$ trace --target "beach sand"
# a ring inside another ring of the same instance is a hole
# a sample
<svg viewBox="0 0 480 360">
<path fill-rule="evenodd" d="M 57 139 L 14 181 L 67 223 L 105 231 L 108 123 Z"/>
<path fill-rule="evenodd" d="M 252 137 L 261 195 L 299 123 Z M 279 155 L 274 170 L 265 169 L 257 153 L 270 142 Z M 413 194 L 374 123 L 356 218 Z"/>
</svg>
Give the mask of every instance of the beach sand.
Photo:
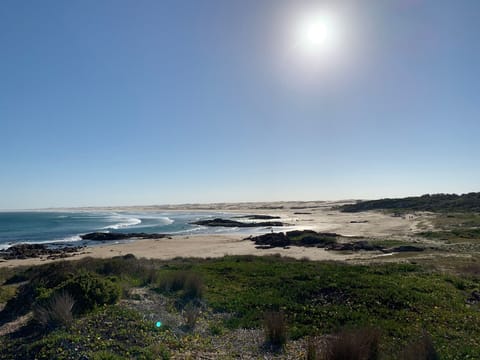
<svg viewBox="0 0 480 360">
<path fill-rule="evenodd" d="M 274 203 L 252 203 L 197 205 L 187 205 L 163 207 L 148 207 L 104 208 L 110 210 L 139 210 L 143 211 L 152 210 L 181 211 L 190 210 L 223 211 L 227 212 L 272 215 L 281 217 L 280 221 L 291 225 L 298 229 L 310 229 L 322 232 L 333 232 L 346 236 L 363 236 L 369 238 L 390 240 L 411 240 L 420 227 L 429 226 L 428 219 L 428 214 L 414 214 L 401 217 L 379 212 L 343 213 L 334 209 L 342 202 L 278 202 Z M 252 241 L 245 240 L 246 234 L 233 233 L 235 234 L 195 235 L 182 235 L 153 240 L 139 240 L 117 244 L 108 243 L 104 245 L 84 248 L 82 252 L 66 259 L 71 260 L 86 257 L 106 258 L 131 254 L 139 258 L 170 259 L 177 257 L 191 257 L 202 258 L 221 257 L 227 255 L 267 255 L 278 254 L 299 259 L 306 258 L 313 260 L 335 260 L 339 261 L 362 260 L 374 258 L 380 254 L 369 252 L 361 252 L 351 253 L 331 251 L 317 248 L 297 247 L 293 246 L 289 248 L 257 249 Z M 59 260 L 51 260 L 44 258 L 0 261 L 0 267 L 30 266 Z"/>
</svg>

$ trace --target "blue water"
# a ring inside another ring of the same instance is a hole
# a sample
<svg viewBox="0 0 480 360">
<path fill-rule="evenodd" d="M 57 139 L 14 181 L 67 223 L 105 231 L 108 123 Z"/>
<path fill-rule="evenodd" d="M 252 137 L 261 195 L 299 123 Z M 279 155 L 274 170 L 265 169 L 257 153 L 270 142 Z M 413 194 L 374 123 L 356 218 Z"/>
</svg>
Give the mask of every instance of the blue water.
<svg viewBox="0 0 480 360">
<path fill-rule="evenodd" d="M 0 212 L 0 250 L 17 243 L 68 243 L 73 245 L 84 244 L 79 235 L 97 231 L 108 232 L 135 232 L 181 234 L 236 232 L 235 231 L 249 232 L 249 229 L 227 228 L 212 228 L 189 224 L 200 219 L 207 219 L 217 217 L 230 218 L 234 215 L 224 213 L 186 212 L 88 212 L 45 212 Z"/>
</svg>

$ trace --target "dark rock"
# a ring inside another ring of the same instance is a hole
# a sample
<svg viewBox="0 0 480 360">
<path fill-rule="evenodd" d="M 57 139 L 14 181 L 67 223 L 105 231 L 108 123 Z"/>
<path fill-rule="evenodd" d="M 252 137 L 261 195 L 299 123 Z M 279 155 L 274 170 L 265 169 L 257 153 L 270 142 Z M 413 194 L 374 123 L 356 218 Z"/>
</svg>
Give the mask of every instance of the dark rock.
<svg viewBox="0 0 480 360">
<path fill-rule="evenodd" d="M 287 247 L 291 245 L 300 246 L 318 246 L 323 247 L 329 244 L 334 243 L 339 235 L 335 233 L 318 233 L 311 230 L 295 231 L 297 230 L 284 233 L 269 233 L 257 236 L 252 236 L 246 239 L 254 241 L 256 245 L 265 246 L 267 245 L 271 247 Z"/>
<path fill-rule="evenodd" d="M 262 215 L 246 215 L 242 216 L 235 217 L 237 218 L 243 218 L 253 220 L 267 220 L 276 219 L 280 219 L 280 216 Z"/>
<path fill-rule="evenodd" d="M 419 247 L 410 245 L 403 245 L 391 249 L 392 252 L 419 252 L 424 251 L 424 248 Z"/>
<path fill-rule="evenodd" d="M 127 234 L 119 233 L 109 233 L 99 232 L 95 232 L 93 233 L 89 233 L 84 235 L 80 235 L 83 240 L 104 241 L 117 240 L 126 239 L 128 238 Z"/>
<path fill-rule="evenodd" d="M 309 212 L 294 212 L 295 215 L 310 215 L 313 213 Z"/>
<path fill-rule="evenodd" d="M 294 238 L 302 236 L 304 237 L 307 236 L 316 236 L 331 237 L 335 238 L 340 236 L 342 236 L 336 233 L 324 232 L 316 232 L 312 230 L 294 230 L 286 233 L 287 237 Z"/>
<path fill-rule="evenodd" d="M 281 247 L 286 248 L 290 246 L 299 246 L 325 248 L 325 250 L 344 251 L 380 251 L 385 253 L 392 252 L 415 252 L 424 251 L 424 248 L 410 245 L 404 245 L 393 248 L 385 248 L 379 245 L 372 244 L 367 241 L 357 237 L 355 238 L 351 237 L 347 238 L 337 233 L 320 233 L 310 230 L 296 230 L 283 233 L 269 233 L 257 236 L 251 236 L 245 239 L 254 241 L 257 248 L 266 248 Z M 339 239 L 349 239 L 349 242 L 338 242 Z M 350 241 L 357 238 L 358 241 Z"/>
<path fill-rule="evenodd" d="M 47 245 L 43 244 L 19 244 L 10 247 L 7 249 L 0 251 L 0 257 L 6 260 L 17 259 L 37 258 L 43 256 L 47 256 L 47 258 L 55 258 L 72 256 L 73 253 L 80 251 L 83 247 L 79 246 L 51 247 Z"/>
<path fill-rule="evenodd" d="M 191 223 L 191 224 L 198 225 L 216 227 L 264 227 L 281 226 L 285 225 L 281 222 L 273 222 L 275 221 L 266 222 L 246 223 L 233 220 L 217 218 L 212 220 L 202 220 Z"/>
<path fill-rule="evenodd" d="M 267 248 L 276 247 L 285 247 L 291 244 L 291 243 L 288 237 L 283 233 L 268 233 L 263 235 L 253 237 L 249 238 L 254 241 L 257 246 L 261 246 L 263 247 L 267 246 Z"/>
<path fill-rule="evenodd" d="M 327 250 L 344 251 L 381 251 L 384 249 L 380 246 L 371 244 L 366 241 L 356 241 L 358 242 L 338 243 L 331 244 L 325 247 Z"/>
<path fill-rule="evenodd" d="M 82 240 L 101 241 L 109 241 L 122 240 L 134 238 L 147 239 L 159 239 L 163 238 L 167 236 L 166 234 L 161 234 L 155 233 L 151 234 L 145 233 L 113 233 L 99 232 L 90 233 L 81 235 Z"/>
</svg>

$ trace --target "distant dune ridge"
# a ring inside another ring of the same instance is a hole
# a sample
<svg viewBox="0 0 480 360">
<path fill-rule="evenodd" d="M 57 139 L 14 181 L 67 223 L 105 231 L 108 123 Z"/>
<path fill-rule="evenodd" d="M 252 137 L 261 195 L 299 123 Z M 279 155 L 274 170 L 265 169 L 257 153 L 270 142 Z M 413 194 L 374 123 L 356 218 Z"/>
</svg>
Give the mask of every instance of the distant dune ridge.
<svg viewBox="0 0 480 360">
<path fill-rule="evenodd" d="M 342 211 L 347 212 L 358 212 L 370 210 L 389 209 L 400 210 L 441 212 L 456 211 L 471 211 L 480 212 L 480 192 L 472 192 L 460 195 L 454 194 L 428 194 L 416 197 L 396 198 L 393 199 L 389 198 L 377 200 L 361 201 L 354 204 L 348 204 L 341 207 Z"/>
</svg>

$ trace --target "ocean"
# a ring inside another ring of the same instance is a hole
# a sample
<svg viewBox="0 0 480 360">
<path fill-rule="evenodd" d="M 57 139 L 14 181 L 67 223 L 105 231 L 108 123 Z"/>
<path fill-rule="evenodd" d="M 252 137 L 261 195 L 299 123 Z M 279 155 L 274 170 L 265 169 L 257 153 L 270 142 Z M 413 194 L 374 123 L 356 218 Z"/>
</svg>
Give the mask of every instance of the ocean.
<svg viewBox="0 0 480 360">
<path fill-rule="evenodd" d="M 270 231 L 266 229 L 210 227 L 189 224 L 193 222 L 202 219 L 224 218 L 229 219 L 240 214 L 213 212 L 155 212 L 85 211 L 19 211 L 17 212 L 0 212 L 0 250 L 19 243 L 51 243 L 77 245 L 83 245 L 91 243 L 81 240 L 80 235 L 92 232 L 125 232 L 132 233 L 136 232 L 178 234 L 212 234 L 237 232 L 248 233 Z"/>
</svg>

